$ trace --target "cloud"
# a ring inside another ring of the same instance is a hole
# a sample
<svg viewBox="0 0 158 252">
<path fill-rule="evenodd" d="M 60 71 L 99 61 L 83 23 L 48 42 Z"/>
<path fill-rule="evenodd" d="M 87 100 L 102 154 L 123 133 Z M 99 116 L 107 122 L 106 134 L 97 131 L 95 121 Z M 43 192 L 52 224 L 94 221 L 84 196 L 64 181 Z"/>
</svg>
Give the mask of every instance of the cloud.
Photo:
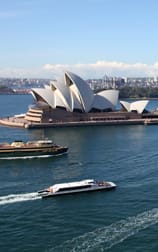
<svg viewBox="0 0 158 252">
<path fill-rule="evenodd" d="M 45 64 L 43 68 L 47 71 L 47 72 L 52 73 L 57 75 L 64 71 L 71 71 L 83 77 L 84 78 L 100 78 L 106 74 L 106 75 L 113 76 L 136 77 L 147 77 L 158 76 L 158 62 L 157 62 L 152 65 L 150 65 L 142 63 L 137 63 L 133 64 L 121 62 L 111 61 L 112 62 L 104 61 L 96 61 L 98 62 L 87 64 L 79 64 L 69 65 L 53 64 L 55 65 L 49 64 Z"/>
<path fill-rule="evenodd" d="M 84 79 L 93 78 L 101 78 L 105 75 L 109 76 L 124 77 L 153 77 L 158 76 L 158 61 L 153 64 L 136 63 L 132 64 L 123 62 L 111 61 L 97 61 L 94 63 L 84 64 L 80 63 L 74 64 L 50 64 L 48 63 L 43 65 L 43 67 L 39 68 L 10 68 L 4 69 L 0 68 L 0 77 L 23 78 L 23 77 L 30 78 L 48 78 L 52 79 L 62 74 L 66 71 L 70 71 L 75 73 L 80 76 Z"/>
</svg>

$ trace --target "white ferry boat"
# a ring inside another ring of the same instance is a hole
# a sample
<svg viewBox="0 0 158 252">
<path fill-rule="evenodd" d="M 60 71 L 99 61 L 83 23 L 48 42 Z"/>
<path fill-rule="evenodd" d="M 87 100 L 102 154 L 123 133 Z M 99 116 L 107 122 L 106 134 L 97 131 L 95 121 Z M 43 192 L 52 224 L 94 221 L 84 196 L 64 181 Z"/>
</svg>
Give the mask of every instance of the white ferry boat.
<svg viewBox="0 0 158 252">
<path fill-rule="evenodd" d="M 80 181 L 67 183 L 55 184 L 49 187 L 38 192 L 39 195 L 43 198 L 44 198 L 61 195 L 78 193 L 85 192 L 89 192 L 103 190 L 111 190 L 115 188 L 116 188 L 116 184 L 112 182 L 100 181 L 96 181 L 93 179 L 88 179 L 86 180 L 82 180 Z"/>
</svg>

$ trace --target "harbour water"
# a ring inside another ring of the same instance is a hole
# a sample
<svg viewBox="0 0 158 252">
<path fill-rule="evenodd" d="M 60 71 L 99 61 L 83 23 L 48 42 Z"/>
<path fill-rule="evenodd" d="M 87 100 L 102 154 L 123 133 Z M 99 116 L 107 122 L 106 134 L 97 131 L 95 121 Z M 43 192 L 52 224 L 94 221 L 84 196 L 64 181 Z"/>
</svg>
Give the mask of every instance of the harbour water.
<svg viewBox="0 0 158 252">
<path fill-rule="evenodd" d="M 16 160 L 0 160 L 0 248 L 2 252 L 19 252 L 23 251 L 34 252 L 56 252 L 60 251 L 87 252 L 105 251 L 114 252 L 134 252 L 158 252 L 157 232 L 158 226 L 158 206 L 157 202 L 158 188 L 158 125 L 143 125 L 131 126 L 101 126 L 46 129 L 26 129 L 1 127 L 0 142 L 12 141 L 16 139 L 21 140 L 37 140 L 44 136 L 59 144 L 69 146 L 69 154 L 58 157 Z M 43 200 L 37 196 L 37 191 L 55 183 L 74 181 L 87 178 L 102 179 L 115 182 L 117 186 L 117 190 L 106 192 L 99 192 L 62 196 Z M 26 112 L 33 98 L 29 95 L 0 95 L 0 117 Z M 151 109 L 158 107 L 158 101 L 152 100 L 149 105 Z"/>
</svg>

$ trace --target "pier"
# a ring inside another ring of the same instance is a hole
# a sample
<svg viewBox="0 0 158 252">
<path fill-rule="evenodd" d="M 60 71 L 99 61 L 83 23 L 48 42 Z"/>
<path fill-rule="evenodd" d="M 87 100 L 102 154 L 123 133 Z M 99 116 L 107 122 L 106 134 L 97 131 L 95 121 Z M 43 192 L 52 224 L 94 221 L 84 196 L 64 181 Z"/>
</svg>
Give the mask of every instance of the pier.
<svg viewBox="0 0 158 252">
<path fill-rule="evenodd" d="M 117 118 L 113 119 L 105 118 L 101 120 L 97 120 L 77 121 L 69 121 L 63 122 L 65 121 L 49 122 L 40 122 L 42 123 L 30 122 L 28 121 L 23 118 L 9 117 L 5 118 L 1 118 L 0 121 L 0 125 L 10 127 L 16 127 L 28 129 L 45 128 L 64 127 L 73 127 L 90 126 L 94 126 L 101 125 L 108 126 L 115 125 L 113 126 L 122 125 L 153 125 L 153 124 L 157 125 L 158 123 L 158 118 L 146 118 L 118 119 Z"/>
</svg>

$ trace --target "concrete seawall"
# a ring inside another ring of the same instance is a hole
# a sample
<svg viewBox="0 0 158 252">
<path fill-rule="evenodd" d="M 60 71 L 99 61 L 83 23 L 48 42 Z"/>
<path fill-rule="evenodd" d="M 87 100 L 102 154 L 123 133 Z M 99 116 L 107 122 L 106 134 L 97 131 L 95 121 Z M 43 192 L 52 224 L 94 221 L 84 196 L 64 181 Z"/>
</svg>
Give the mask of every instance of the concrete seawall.
<svg viewBox="0 0 158 252">
<path fill-rule="evenodd" d="M 11 127 L 17 127 L 24 128 L 25 127 L 25 123 L 24 122 L 14 121 L 4 118 L 5 119 L 0 119 L 0 125 Z"/>
<path fill-rule="evenodd" d="M 42 128 L 64 127 L 74 127 L 89 126 L 106 125 L 104 126 L 116 125 L 114 126 L 121 125 L 145 125 L 158 124 L 158 119 L 139 119 L 117 120 L 111 120 L 93 121 L 87 121 L 69 122 L 63 122 L 39 123 L 32 123 L 25 121 L 27 120 L 11 117 L 9 118 L 4 118 L 0 119 L 0 125 L 11 127 L 17 127 L 29 129 Z"/>
</svg>

